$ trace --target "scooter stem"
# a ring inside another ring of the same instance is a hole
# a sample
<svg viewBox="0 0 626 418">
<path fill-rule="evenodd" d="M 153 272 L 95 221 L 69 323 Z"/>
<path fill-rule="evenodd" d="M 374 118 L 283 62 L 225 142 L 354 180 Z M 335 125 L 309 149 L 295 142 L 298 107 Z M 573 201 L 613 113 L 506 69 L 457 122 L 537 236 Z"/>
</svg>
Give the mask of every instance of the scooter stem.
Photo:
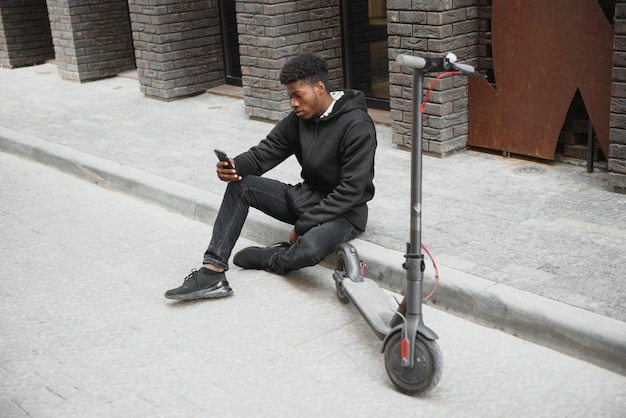
<svg viewBox="0 0 626 418">
<path fill-rule="evenodd" d="M 411 176 L 410 240 L 407 246 L 406 262 L 405 266 L 407 270 L 407 290 L 405 299 L 406 307 L 406 313 L 405 336 L 408 340 L 408 357 L 403 359 L 401 363 L 406 367 L 412 368 L 414 364 L 415 339 L 419 327 L 423 325 L 422 312 L 422 304 L 424 257 L 421 247 L 422 181 L 422 147 L 423 121 L 420 108 L 423 98 L 423 90 L 424 74 L 422 70 L 413 67 L 412 129 Z"/>
<path fill-rule="evenodd" d="M 421 314 L 423 267 L 424 256 L 421 249 L 422 217 L 422 173 L 423 119 L 421 113 L 420 106 L 423 100 L 423 93 L 424 75 L 423 71 L 413 68 L 412 133 L 411 169 L 410 230 L 410 239 L 407 251 L 407 270 L 408 284 L 407 295 L 415 296 L 415 298 L 411 297 L 407 300 L 407 313 L 414 314 Z"/>
</svg>

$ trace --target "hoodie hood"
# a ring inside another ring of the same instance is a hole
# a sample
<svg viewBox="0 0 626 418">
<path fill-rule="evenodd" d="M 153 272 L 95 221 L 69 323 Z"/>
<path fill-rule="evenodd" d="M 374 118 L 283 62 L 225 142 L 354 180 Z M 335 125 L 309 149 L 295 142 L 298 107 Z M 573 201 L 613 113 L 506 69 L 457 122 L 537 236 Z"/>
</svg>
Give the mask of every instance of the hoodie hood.
<svg viewBox="0 0 626 418">
<path fill-rule="evenodd" d="M 367 112 L 367 106 L 364 93 L 357 90 L 348 89 L 341 91 L 337 91 L 331 92 L 331 95 L 336 95 L 340 96 L 334 103 L 331 112 L 327 116 L 318 118 L 320 120 L 327 120 L 347 111 L 358 109 Z M 342 93 L 344 94 L 337 94 Z"/>
</svg>

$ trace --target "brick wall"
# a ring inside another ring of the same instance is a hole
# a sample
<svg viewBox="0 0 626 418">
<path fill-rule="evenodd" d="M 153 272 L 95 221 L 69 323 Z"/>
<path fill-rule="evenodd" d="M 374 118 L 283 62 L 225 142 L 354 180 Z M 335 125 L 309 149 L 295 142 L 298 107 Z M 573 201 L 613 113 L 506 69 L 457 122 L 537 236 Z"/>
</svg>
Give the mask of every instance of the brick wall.
<svg viewBox="0 0 626 418">
<path fill-rule="evenodd" d="M 48 8 L 58 72 L 64 78 L 81 82 L 99 79 L 115 75 L 123 71 L 134 68 L 133 48 L 128 13 L 128 6 L 126 0 L 47 0 Z"/>
<path fill-rule="evenodd" d="M 461 62 L 476 65 L 478 52 L 477 17 L 478 9 L 476 0 L 441 0 L 437 1 L 423 0 L 408 1 L 404 0 L 389 0 L 387 4 L 390 65 L 390 83 L 392 127 L 392 141 L 399 146 L 411 147 L 412 95 L 412 76 L 410 70 L 404 70 L 394 62 L 397 54 L 407 54 L 431 57 L 440 57 L 449 52 L 454 52 Z M 423 151 L 442 156 L 465 148 L 467 142 L 468 126 L 467 103 L 467 80 L 461 77 L 442 78 L 431 94 L 429 104 L 425 110 Z M 425 81 L 425 87 L 429 86 L 433 78 L 428 76 Z"/>
<path fill-rule="evenodd" d="M 626 193 L 626 0 L 617 0 L 615 8 L 615 18 L 614 59 L 612 93 L 610 125 L 610 140 L 608 166 L 609 164 L 609 177 L 608 184 L 614 188 L 618 192 Z"/>
<path fill-rule="evenodd" d="M 246 112 L 250 117 L 272 120 L 280 120 L 290 112 L 290 104 L 284 88 L 279 81 L 280 70 L 288 59 L 300 53 L 309 52 L 317 53 L 326 59 L 329 65 L 331 89 L 341 88 L 342 82 L 339 6 L 338 0 L 306 0 L 290 1 L 245 0 L 236 2 L 237 19 L 240 47 L 240 57 Z"/>
<path fill-rule="evenodd" d="M 129 0 L 132 28 L 136 57 L 136 61 L 141 90 L 146 96 L 166 100 L 170 100 L 204 92 L 207 89 L 224 82 L 224 67 L 222 53 L 218 4 L 217 0 L 192 1 L 188 0 Z"/>
<path fill-rule="evenodd" d="M 3 0 L 0 9 L 0 67 L 13 68 L 43 63 L 47 60 L 54 57 L 54 52 L 47 9 L 45 0 Z"/>
<path fill-rule="evenodd" d="M 478 6 L 478 67 L 482 72 L 488 76 L 488 81 L 492 83 L 495 82 L 492 52 L 491 47 L 492 42 L 491 23 L 491 16 L 492 0 L 477 0 Z"/>
</svg>

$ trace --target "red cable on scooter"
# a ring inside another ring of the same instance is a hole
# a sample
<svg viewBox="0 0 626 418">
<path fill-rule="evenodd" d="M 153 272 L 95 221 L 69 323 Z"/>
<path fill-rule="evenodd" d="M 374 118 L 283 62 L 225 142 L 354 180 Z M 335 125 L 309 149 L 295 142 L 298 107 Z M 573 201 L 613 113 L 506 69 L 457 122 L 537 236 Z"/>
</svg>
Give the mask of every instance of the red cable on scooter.
<svg viewBox="0 0 626 418">
<path fill-rule="evenodd" d="M 421 247 L 426 253 L 430 259 L 433 265 L 435 272 L 435 284 L 432 290 L 425 296 L 423 296 L 422 300 L 424 301 L 431 297 L 434 293 L 438 287 L 439 279 L 439 272 L 438 267 L 434 259 L 429 251 L 426 246 L 422 243 L 421 242 Z"/>
<path fill-rule="evenodd" d="M 420 109 L 421 113 L 424 113 L 426 104 L 427 104 L 429 97 L 430 94 L 436 83 L 441 79 L 447 76 L 453 75 L 457 75 L 462 74 L 458 71 L 453 71 L 449 72 L 446 72 L 439 75 L 433 80 L 430 85 L 425 96 L 422 105 L 421 103 Z"/>
<path fill-rule="evenodd" d="M 425 107 L 428 101 L 431 92 L 434 87 L 438 81 L 447 76 L 455 75 L 459 75 L 461 73 L 458 71 L 449 71 L 451 72 L 446 72 L 439 75 L 432 81 L 426 93 L 423 101 L 420 107 L 421 114 L 425 112 Z M 422 300 L 426 300 L 432 296 L 438 287 L 439 279 L 439 273 L 437 265 L 434 259 L 429 251 L 425 245 L 422 242 L 421 245 L 422 249 L 426 252 L 432 263 L 435 270 L 435 286 Z"/>
</svg>

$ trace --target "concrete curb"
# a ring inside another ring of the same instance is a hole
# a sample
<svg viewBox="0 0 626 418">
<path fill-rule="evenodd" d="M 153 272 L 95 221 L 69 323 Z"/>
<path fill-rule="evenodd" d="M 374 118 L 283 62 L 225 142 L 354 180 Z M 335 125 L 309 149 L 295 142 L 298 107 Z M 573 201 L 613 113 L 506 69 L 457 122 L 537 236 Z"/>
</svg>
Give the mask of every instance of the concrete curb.
<svg viewBox="0 0 626 418">
<path fill-rule="evenodd" d="M 537 343 L 626 376 L 626 323 L 609 318 L 450 268 L 439 265 L 441 280 L 437 291 L 429 301 L 431 305 L 489 327 L 495 328 L 524 339 Z M 221 196 L 56 144 L 0 127 L 0 150 L 43 164 L 99 185 L 135 196 L 201 222 L 213 223 L 221 201 Z M 403 292 L 405 273 L 401 266 L 404 260 L 404 254 L 358 239 L 353 242 L 363 260 L 367 261 L 366 275 L 379 283 L 382 287 L 397 292 Z M 279 223 L 260 213 L 251 212 L 242 234 L 246 238 L 264 244 L 282 241 L 290 227 Z M 427 271 L 424 285 L 427 290 L 434 285 L 433 275 Z M 329 268 L 334 268 L 333 256 L 322 263 Z"/>
</svg>

